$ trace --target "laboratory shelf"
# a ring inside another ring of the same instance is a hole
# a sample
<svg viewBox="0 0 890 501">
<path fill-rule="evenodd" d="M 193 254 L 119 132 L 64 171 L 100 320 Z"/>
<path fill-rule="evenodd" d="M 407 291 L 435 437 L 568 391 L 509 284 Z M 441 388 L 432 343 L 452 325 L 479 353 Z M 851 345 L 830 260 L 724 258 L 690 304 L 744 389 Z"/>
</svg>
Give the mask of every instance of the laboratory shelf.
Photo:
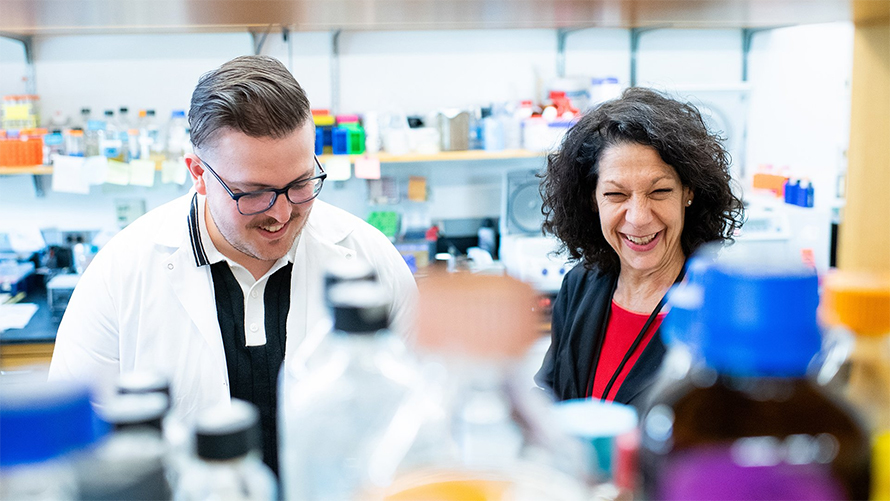
<svg viewBox="0 0 890 501">
<path fill-rule="evenodd" d="M 547 152 L 523 150 L 486 151 L 481 150 L 468 150 L 464 151 L 449 151 L 430 154 L 418 154 L 394 155 L 383 152 L 364 155 L 341 155 L 323 154 L 318 157 L 320 162 L 324 163 L 335 157 L 348 157 L 353 164 L 357 159 L 364 157 L 379 159 L 381 163 L 437 162 L 458 161 L 469 161 L 509 159 L 543 157 Z M 38 165 L 36 166 L 18 166 L 12 167 L 0 166 L 0 175 L 21 175 L 25 174 L 40 175 L 52 174 L 53 170 L 51 166 Z M 161 170 L 161 162 L 158 162 L 157 170 Z"/>
<path fill-rule="evenodd" d="M 35 165 L 33 166 L 0 166 L 0 175 L 15 175 L 30 174 L 37 175 L 52 174 L 52 167 L 43 165 Z"/>
<path fill-rule="evenodd" d="M 402 155 L 394 155 L 383 152 L 371 154 L 348 155 L 351 162 L 363 157 L 379 159 L 381 163 L 435 162 L 450 161 L 465 161 L 488 160 L 542 157 L 547 153 L 540 151 L 518 150 L 486 151 L 482 150 L 465 150 L 463 151 L 446 151 L 428 154 L 415 153 Z M 341 155 L 322 154 L 317 158 L 323 163 L 333 158 L 347 156 Z"/>
</svg>

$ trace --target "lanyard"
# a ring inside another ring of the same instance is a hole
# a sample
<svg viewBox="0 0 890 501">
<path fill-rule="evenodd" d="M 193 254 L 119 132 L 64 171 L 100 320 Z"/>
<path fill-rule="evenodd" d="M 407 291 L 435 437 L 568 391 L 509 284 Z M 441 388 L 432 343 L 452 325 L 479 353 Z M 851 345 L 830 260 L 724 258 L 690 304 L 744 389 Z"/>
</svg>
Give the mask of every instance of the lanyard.
<svg viewBox="0 0 890 501">
<path fill-rule="evenodd" d="M 604 390 L 601 401 L 605 402 L 612 388 L 618 377 L 633 354 L 638 348 L 652 324 L 665 305 L 670 291 L 665 293 L 651 313 L 629 349 L 625 354 L 618 367 L 611 377 Z M 601 340 L 599 344 L 601 351 L 611 314 L 611 304 L 606 312 L 601 331 Z M 592 391 L 593 385 L 593 380 L 596 373 L 596 366 L 591 371 L 588 394 Z M 674 283 L 677 283 L 683 280 L 686 270 L 684 266 Z M 610 298 L 614 296 L 615 288 L 617 288 L 617 281 L 611 292 Z"/>
</svg>

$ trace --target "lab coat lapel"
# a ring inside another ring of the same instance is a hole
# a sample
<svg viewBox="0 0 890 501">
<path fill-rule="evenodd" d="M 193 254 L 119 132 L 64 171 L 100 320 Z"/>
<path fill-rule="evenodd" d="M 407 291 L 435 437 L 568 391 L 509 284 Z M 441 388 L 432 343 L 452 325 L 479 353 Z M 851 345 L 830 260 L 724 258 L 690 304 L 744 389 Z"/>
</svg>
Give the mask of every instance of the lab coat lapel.
<svg viewBox="0 0 890 501">
<path fill-rule="evenodd" d="M 197 267 L 190 241 L 186 215 L 187 215 L 194 192 L 190 192 L 177 201 L 178 207 L 173 211 L 182 214 L 181 219 L 176 217 L 166 219 L 158 229 L 155 239 L 156 245 L 168 248 L 171 252 L 163 261 L 163 273 L 171 287 L 176 298 L 182 305 L 184 310 L 195 325 L 211 350 L 215 359 L 225 361 L 225 356 L 216 311 L 215 297 L 209 266 Z M 220 368 L 224 378 L 228 378 L 224 363 Z"/>
<path fill-rule="evenodd" d="M 297 246 L 294 259 L 291 286 L 291 301 L 287 322 L 288 336 L 285 353 L 289 353 L 305 339 L 307 333 L 324 325 L 329 315 L 324 302 L 323 279 L 324 271 L 331 260 L 340 257 L 351 258 L 356 254 L 352 250 L 336 244 L 314 231 L 304 231 Z"/>
<path fill-rule="evenodd" d="M 221 339 L 221 334 L 217 317 L 215 298 L 209 266 L 197 267 L 190 247 L 182 246 L 167 258 L 164 264 L 170 284 L 176 297 L 200 332 L 210 348 L 214 352 L 214 358 L 218 360 L 226 360 Z"/>
</svg>

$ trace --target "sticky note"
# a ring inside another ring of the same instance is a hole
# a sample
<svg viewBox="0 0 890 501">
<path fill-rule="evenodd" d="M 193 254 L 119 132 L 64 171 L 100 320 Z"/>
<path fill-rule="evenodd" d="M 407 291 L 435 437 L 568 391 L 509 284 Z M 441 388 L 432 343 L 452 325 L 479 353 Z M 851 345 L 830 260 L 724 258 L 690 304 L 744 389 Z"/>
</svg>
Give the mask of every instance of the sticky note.
<svg viewBox="0 0 890 501">
<path fill-rule="evenodd" d="M 103 156 L 92 156 L 84 158 L 84 168 L 89 184 L 94 185 L 100 185 L 106 182 L 108 166 L 108 159 Z"/>
<path fill-rule="evenodd" d="M 344 181 L 351 178 L 351 165 L 348 156 L 332 156 L 325 164 L 325 170 L 327 174 L 327 180 L 332 181 Z"/>
<path fill-rule="evenodd" d="M 155 173 L 155 162 L 150 160 L 134 160 L 130 162 L 130 184 L 133 185 L 150 187 L 154 185 Z"/>
<path fill-rule="evenodd" d="M 162 183 L 175 183 L 181 185 L 185 183 L 188 177 L 188 170 L 184 159 L 181 158 L 177 160 L 167 160 L 162 162 L 161 179 Z"/>
<path fill-rule="evenodd" d="M 355 175 L 357 178 L 368 179 L 380 179 L 381 175 L 380 164 L 379 158 L 373 157 L 366 157 L 362 156 L 355 159 Z"/>
<path fill-rule="evenodd" d="M 83 194 L 88 194 L 90 189 L 87 173 L 84 168 L 84 157 L 56 156 L 54 159 L 54 165 L 52 181 L 52 191 L 61 192 Z"/>
<path fill-rule="evenodd" d="M 109 160 L 107 164 L 108 168 L 107 172 L 106 183 L 118 185 L 128 185 L 130 181 L 130 166 L 129 164 L 113 160 Z"/>
<path fill-rule="evenodd" d="M 426 201 L 427 197 L 426 178 L 419 176 L 412 176 L 409 178 L 408 189 L 408 199 L 412 201 Z"/>
</svg>

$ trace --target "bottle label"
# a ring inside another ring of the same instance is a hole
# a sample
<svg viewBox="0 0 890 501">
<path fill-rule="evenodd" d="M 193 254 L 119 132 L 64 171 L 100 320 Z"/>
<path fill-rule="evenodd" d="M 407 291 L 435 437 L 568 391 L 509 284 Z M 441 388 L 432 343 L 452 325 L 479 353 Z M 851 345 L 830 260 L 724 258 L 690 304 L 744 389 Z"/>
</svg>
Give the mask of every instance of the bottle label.
<svg viewBox="0 0 890 501">
<path fill-rule="evenodd" d="M 744 499 L 751 500 L 838 500 L 847 498 L 846 492 L 832 474 L 830 467 L 838 451 L 838 443 L 832 435 L 824 434 L 818 436 L 793 435 L 783 439 L 772 437 L 750 437 L 737 440 L 731 445 L 703 446 L 671 453 L 658 477 L 658 498 L 665 500 Z"/>
</svg>

